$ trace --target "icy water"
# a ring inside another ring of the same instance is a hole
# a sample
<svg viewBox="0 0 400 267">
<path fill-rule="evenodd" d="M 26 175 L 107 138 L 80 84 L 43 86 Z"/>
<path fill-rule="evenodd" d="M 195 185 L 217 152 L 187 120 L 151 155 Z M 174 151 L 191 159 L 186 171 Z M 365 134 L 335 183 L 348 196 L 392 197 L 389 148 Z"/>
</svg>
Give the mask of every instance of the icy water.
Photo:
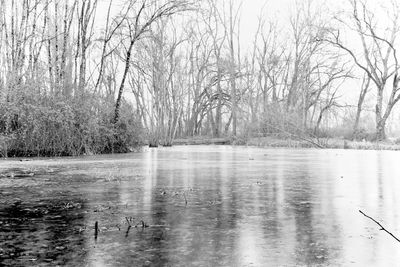
<svg viewBox="0 0 400 267">
<path fill-rule="evenodd" d="M 267 149 L 221 146 L 183 146 L 168 148 L 150 149 L 133 154 L 35 160 L 31 161 L 0 160 L 0 266 L 54 266 L 58 265 L 81 266 L 400 266 L 400 244 L 370 220 L 362 215 L 359 210 L 374 218 L 395 235 L 400 236 L 400 153 L 386 151 L 316 150 Z M 99 230 L 96 236 L 95 225 L 97 220 Z"/>
</svg>

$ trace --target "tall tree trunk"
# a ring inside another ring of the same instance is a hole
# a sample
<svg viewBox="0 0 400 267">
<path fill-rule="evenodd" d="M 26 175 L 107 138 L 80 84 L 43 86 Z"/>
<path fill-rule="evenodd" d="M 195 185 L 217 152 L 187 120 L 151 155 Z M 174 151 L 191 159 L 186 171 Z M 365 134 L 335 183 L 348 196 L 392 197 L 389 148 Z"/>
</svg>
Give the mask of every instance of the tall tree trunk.
<svg viewBox="0 0 400 267">
<path fill-rule="evenodd" d="M 87 6 L 85 6 L 86 2 L 83 2 L 83 4 L 81 8 L 81 14 L 79 19 L 80 27 L 80 39 L 81 59 L 79 69 L 79 80 L 78 84 L 79 92 L 80 95 L 83 95 L 84 87 L 85 87 L 86 71 L 86 57 L 87 39 L 86 41 L 87 33 L 87 27 L 88 25 L 86 15 L 87 17 L 88 10 L 90 7 L 90 0 L 87 5 Z"/>
<path fill-rule="evenodd" d="M 119 87 L 117 99 L 115 104 L 114 119 L 114 124 L 116 124 L 118 122 L 120 114 L 120 107 L 122 99 L 122 96 L 124 88 L 126 78 L 129 71 L 130 65 L 131 52 L 134 44 L 134 41 L 131 41 L 128 49 L 125 61 L 125 66 L 123 76 Z"/>
<path fill-rule="evenodd" d="M 236 69 L 235 55 L 234 46 L 234 27 L 233 8 L 233 4 L 232 0 L 230 2 L 230 14 L 229 19 L 230 29 L 230 49 L 231 63 L 232 65 L 230 71 L 231 69 L 231 75 L 230 79 L 231 87 L 232 109 L 232 135 L 236 137 L 237 127 L 237 118 L 236 114 L 237 110 L 236 87 L 236 79 L 235 75 Z M 226 124 L 229 126 L 230 123 Z"/>
<path fill-rule="evenodd" d="M 217 73 L 218 71 L 217 77 L 218 81 L 217 82 L 217 104 L 215 118 L 214 131 L 213 129 L 214 135 L 213 133 L 214 137 L 220 137 L 220 133 L 222 117 L 222 97 L 221 78 L 222 78 L 220 66 L 216 67 L 218 68 Z M 219 58 L 218 57 L 217 62 L 219 61 Z M 211 114 L 212 117 L 212 111 L 210 114 Z M 218 63 L 216 64 L 221 64 L 219 63 Z"/>
<path fill-rule="evenodd" d="M 55 84 L 56 96 L 59 92 L 60 88 L 60 82 L 59 80 L 60 76 L 59 61 L 58 57 L 59 51 L 58 53 L 59 48 L 58 37 L 58 1 L 54 1 L 54 9 L 55 13 L 54 22 L 55 31 L 54 36 L 54 56 L 55 76 Z"/>
<path fill-rule="evenodd" d="M 48 65 L 48 69 L 50 85 L 50 92 L 53 93 L 54 91 L 54 86 L 53 69 L 52 67 L 53 65 L 52 55 L 51 50 L 52 52 L 51 45 L 51 36 L 50 27 L 48 27 L 47 38 L 47 49 Z M 49 21 L 50 17 L 49 16 L 48 5 L 49 7 L 49 0 L 47 0 L 45 9 L 45 16 L 44 21 L 45 19 L 45 24 L 50 24 Z"/>
<path fill-rule="evenodd" d="M 382 141 L 386 139 L 386 131 L 385 133 L 386 120 L 382 119 L 381 120 L 377 122 L 376 129 L 376 141 Z"/>
<path fill-rule="evenodd" d="M 365 98 L 367 92 L 368 92 L 370 81 L 371 80 L 370 77 L 366 76 L 363 80 L 362 86 L 359 97 L 357 105 L 357 109 L 356 113 L 355 120 L 353 127 L 353 132 L 352 137 L 353 139 L 357 138 L 357 133 L 359 126 L 359 122 L 362 110 L 362 108 Z"/>
<path fill-rule="evenodd" d="M 378 88 L 376 104 L 375 110 L 376 124 L 376 135 L 375 139 L 378 141 L 380 141 L 386 139 L 385 129 L 386 119 L 382 117 L 382 111 L 383 93 L 383 89 L 385 88 L 381 87 L 383 88 Z"/>
</svg>

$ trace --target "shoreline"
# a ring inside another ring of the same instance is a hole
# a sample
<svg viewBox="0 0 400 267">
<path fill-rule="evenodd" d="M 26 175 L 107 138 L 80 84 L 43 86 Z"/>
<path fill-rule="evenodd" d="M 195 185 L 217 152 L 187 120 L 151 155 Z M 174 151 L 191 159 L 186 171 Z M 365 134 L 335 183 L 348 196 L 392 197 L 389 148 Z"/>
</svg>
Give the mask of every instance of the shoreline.
<svg viewBox="0 0 400 267">
<path fill-rule="evenodd" d="M 247 146 L 263 148 L 289 148 L 293 149 L 297 148 L 302 149 L 342 149 L 365 150 L 375 150 L 400 151 L 400 145 L 392 141 L 379 142 L 363 141 L 354 141 L 336 138 L 303 139 L 285 138 L 273 136 L 268 136 L 266 137 L 254 137 L 246 140 L 238 138 L 225 137 L 217 138 L 205 138 L 198 137 L 177 139 L 173 141 L 172 146 L 185 146 L 208 145 L 218 145 Z M 37 156 L 7 157 L 2 157 L 0 154 L 0 159 L 18 159 L 24 162 L 24 159 L 45 158 L 64 158 L 81 156 L 105 155 L 109 153 L 103 154 L 87 154 L 72 156 Z M 138 150 L 136 149 L 126 153 L 138 151 L 149 145 L 144 145 Z M 123 153 L 113 153 L 116 154 L 125 154 Z M 165 146 L 159 145 L 160 148 Z"/>
<path fill-rule="evenodd" d="M 379 150 L 400 151 L 400 144 L 396 144 L 391 141 L 380 142 L 360 141 L 355 141 L 336 138 L 317 138 L 305 140 L 290 138 L 284 138 L 272 136 L 268 136 L 266 137 L 254 137 L 247 140 L 228 138 L 200 138 L 176 139 L 173 143 L 173 145 L 222 145 L 247 146 L 277 148 L 306 148 L 329 149 L 343 149 L 366 150 Z"/>
</svg>

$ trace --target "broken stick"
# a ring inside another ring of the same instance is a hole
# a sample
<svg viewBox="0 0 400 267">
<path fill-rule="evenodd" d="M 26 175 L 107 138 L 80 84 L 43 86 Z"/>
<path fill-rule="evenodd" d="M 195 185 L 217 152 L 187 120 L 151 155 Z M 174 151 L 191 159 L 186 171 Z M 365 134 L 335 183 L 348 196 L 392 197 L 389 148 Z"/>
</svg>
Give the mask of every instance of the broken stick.
<svg viewBox="0 0 400 267">
<path fill-rule="evenodd" d="M 380 227 L 382 228 L 379 230 L 383 230 L 384 231 L 393 237 L 396 241 L 400 242 L 400 239 L 398 238 L 390 232 L 383 227 L 380 223 L 373 218 L 367 215 L 363 212 L 360 209 L 359 211 L 360 213 L 374 222 Z"/>
</svg>

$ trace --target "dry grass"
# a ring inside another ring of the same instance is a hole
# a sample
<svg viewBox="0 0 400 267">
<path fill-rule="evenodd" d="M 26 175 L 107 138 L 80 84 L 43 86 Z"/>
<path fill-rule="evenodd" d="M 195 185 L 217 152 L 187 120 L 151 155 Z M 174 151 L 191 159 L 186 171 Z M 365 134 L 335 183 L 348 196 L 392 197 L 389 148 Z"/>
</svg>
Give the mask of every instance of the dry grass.
<svg viewBox="0 0 400 267">
<path fill-rule="evenodd" d="M 318 139 L 314 138 L 313 142 L 320 144 L 323 148 L 342 149 L 347 149 L 370 150 L 400 150 L 400 145 L 394 143 L 390 141 L 380 142 L 356 141 L 352 141 L 335 138 L 322 138 Z M 256 138 L 250 138 L 246 143 L 246 145 L 254 146 L 267 147 L 278 147 L 301 148 L 312 148 L 316 146 L 311 143 L 304 140 L 299 140 L 283 138 L 273 137 L 258 137 Z"/>
<path fill-rule="evenodd" d="M 269 136 L 265 137 L 255 137 L 247 139 L 243 139 L 237 138 L 233 139 L 227 138 L 216 138 L 198 137 L 174 140 L 173 145 L 208 145 L 212 144 L 227 145 L 231 144 L 234 145 L 242 145 L 264 147 L 275 147 L 298 148 L 317 148 L 317 144 L 323 148 L 332 149 L 346 149 L 369 150 L 400 150 L 400 144 L 396 144 L 392 141 L 379 142 L 359 141 L 353 141 L 336 138 L 309 138 L 309 140 L 291 138 L 280 136 Z"/>
<path fill-rule="evenodd" d="M 198 137 L 192 137 L 194 138 L 178 139 L 177 139 L 173 141 L 173 145 L 204 145 L 219 144 L 223 145 L 226 144 L 230 144 L 230 139 L 226 138 L 216 138 Z"/>
</svg>

